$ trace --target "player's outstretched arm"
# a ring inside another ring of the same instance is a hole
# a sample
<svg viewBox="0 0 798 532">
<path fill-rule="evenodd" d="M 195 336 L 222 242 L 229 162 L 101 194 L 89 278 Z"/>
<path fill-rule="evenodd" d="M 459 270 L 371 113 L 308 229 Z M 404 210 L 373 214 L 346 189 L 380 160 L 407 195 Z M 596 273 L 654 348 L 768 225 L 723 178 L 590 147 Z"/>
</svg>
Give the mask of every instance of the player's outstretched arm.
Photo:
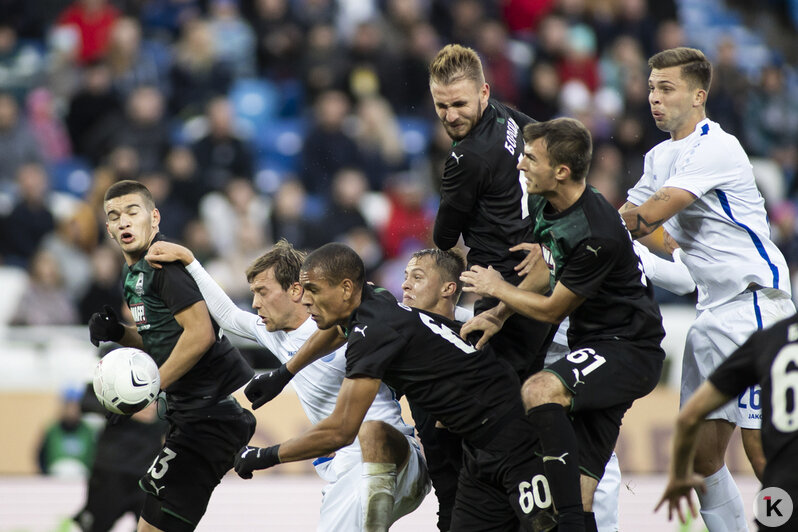
<svg viewBox="0 0 798 532">
<path fill-rule="evenodd" d="M 174 315 L 175 320 L 184 329 L 168 358 L 160 367 L 161 388 L 166 389 L 191 369 L 204 354 L 215 342 L 215 336 L 209 313 L 204 301 L 197 301 Z"/>
<path fill-rule="evenodd" d="M 693 203 L 697 199 L 695 195 L 683 189 L 675 187 L 662 187 L 638 207 L 628 202 L 620 209 L 621 214 L 627 228 L 635 239 L 648 235 L 670 218 Z"/>
<path fill-rule="evenodd" d="M 235 471 L 243 478 L 251 478 L 253 470 L 264 469 L 280 463 L 303 460 L 327 455 L 354 441 L 363 420 L 378 391 L 382 380 L 371 378 L 345 378 L 342 383 L 335 408 L 329 417 L 321 421 L 299 436 L 278 445 L 263 449 L 248 446 L 241 449 L 235 459 Z"/>
<path fill-rule="evenodd" d="M 696 510 L 692 497 L 692 490 L 697 489 L 703 492 L 705 488 L 703 478 L 693 473 L 693 465 L 696 449 L 699 430 L 702 422 L 709 413 L 727 403 L 732 397 L 726 395 L 721 392 L 709 381 L 705 381 L 696 391 L 680 412 L 677 419 L 676 430 L 673 441 L 671 464 L 668 483 L 662 497 L 654 510 L 656 511 L 667 502 L 668 506 L 668 519 L 671 520 L 675 512 L 682 524 L 687 520 L 681 506 L 681 500 L 685 499 L 689 510 L 693 518 L 697 516 Z"/>
<path fill-rule="evenodd" d="M 678 248 L 673 251 L 673 262 L 663 259 L 653 253 L 644 245 L 634 240 L 634 247 L 642 265 L 644 273 L 655 285 L 679 295 L 691 293 L 696 289 L 696 284 L 680 257 L 681 252 Z"/>
<path fill-rule="evenodd" d="M 187 248 L 178 244 L 164 241 L 159 241 L 152 244 L 148 250 L 145 259 L 154 269 L 162 269 L 161 263 L 179 261 L 185 266 L 189 264 L 195 260 L 193 253 Z"/>
</svg>

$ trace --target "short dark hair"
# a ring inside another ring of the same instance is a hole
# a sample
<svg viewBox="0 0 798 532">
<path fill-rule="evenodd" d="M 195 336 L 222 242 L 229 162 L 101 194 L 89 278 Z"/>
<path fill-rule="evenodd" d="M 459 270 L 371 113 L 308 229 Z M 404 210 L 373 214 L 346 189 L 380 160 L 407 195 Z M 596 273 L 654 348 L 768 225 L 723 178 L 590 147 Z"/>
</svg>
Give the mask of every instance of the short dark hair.
<svg viewBox="0 0 798 532">
<path fill-rule="evenodd" d="M 463 283 L 460 279 L 460 276 L 466 268 L 465 256 L 456 248 L 444 250 L 433 248 L 419 250 L 413 253 L 411 258 L 418 260 L 424 257 L 430 257 L 439 271 L 443 282 L 456 282 L 456 291 L 454 297 L 455 304 L 459 299 L 462 292 Z"/>
<path fill-rule="evenodd" d="M 247 268 L 246 273 L 247 282 L 252 283 L 255 277 L 272 267 L 273 269 L 274 278 L 280 285 L 283 290 L 288 290 L 292 284 L 296 283 L 299 279 L 299 275 L 306 253 L 296 249 L 286 239 L 280 239 L 270 250 L 259 257 Z"/>
<path fill-rule="evenodd" d="M 107 202 L 111 199 L 130 194 L 139 194 L 145 201 L 145 208 L 151 212 L 155 207 L 155 202 L 148 188 L 140 182 L 132 180 L 122 180 L 111 185 L 106 191 L 103 202 Z"/>
<path fill-rule="evenodd" d="M 576 181 L 580 181 L 586 178 L 590 165 L 592 154 L 592 141 L 590 133 L 586 127 L 576 119 L 568 118 L 558 118 L 548 121 L 531 123 L 525 126 L 523 132 L 524 141 L 528 144 L 541 137 L 544 141 L 549 158 L 552 166 L 563 164 L 571 169 L 571 176 Z"/>
<path fill-rule="evenodd" d="M 365 271 L 364 264 L 360 256 L 350 247 L 340 243 L 329 243 L 322 246 L 308 255 L 303 264 L 301 270 L 306 271 L 314 270 L 331 285 L 337 285 L 345 279 L 350 279 L 355 285 L 356 289 L 362 289 L 365 282 Z"/>
<path fill-rule="evenodd" d="M 430 84 L 436 83 L 444 85 L 449 85 L 463 79 L 468 79 L 480 85 L 485 83 L 485 79 L 481 61 L 478 55 L 473 49 L 456 44 L 449 44 L 442 48 L 430 64 L 429 69 Z"/>
<path fill-rule="evenodd" d="M 706 57 L 703 52 L 697 49 L 685 47 L 677 47 L 660 52 L 651 57 L 648 61 L 648 66 L 652 69 L 663 69 L 677 66 L 681 66 L 681 75 L 688 83 L 693 88 L 698 87 L 709 92 L 712 78 L 712 66 L 710 61 Z"/>
</svg>

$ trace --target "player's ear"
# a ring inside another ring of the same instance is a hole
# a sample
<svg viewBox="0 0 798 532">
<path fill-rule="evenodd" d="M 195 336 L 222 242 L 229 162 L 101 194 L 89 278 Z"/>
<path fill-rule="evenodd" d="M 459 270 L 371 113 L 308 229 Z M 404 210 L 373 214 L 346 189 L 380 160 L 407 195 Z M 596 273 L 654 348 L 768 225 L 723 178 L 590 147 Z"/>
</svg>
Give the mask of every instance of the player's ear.
<svg viewBox="0 0 798 532">
<path fill-rule="evenodd" d="M 290 299 L 296 303 L 300 303 L 303 295 L 303 289 L 299 282 L 294 282 L 288 289 Z"/>
<path fill-rule="evenodd" d="M 110 229 L 109 224 L 106 220 L 105 225 L 106 231 L 110 238 L 114 241 L 116 241 L 116 239 L 112 231 Z"/>
<path fill-rule="evenodd" d="M 457 286 L 456 282 L 446 282 L 442 284 L 441 292 L 442 297 L 453 297 L 456 292 Z"/>
<path fill-rule="evenodd" d="M 700 89 L 695 92 L 694 98 L 694 106 L 704 106 L 707 96 L 707 90 Z"/>
<path fill-rule="evenodd" d="M 159 210 L 156 208 L 154 208 L 151 214 L 152 227 L 155 228 L 159 226 L 160 220 L 161 218 Z"/>
</svg>

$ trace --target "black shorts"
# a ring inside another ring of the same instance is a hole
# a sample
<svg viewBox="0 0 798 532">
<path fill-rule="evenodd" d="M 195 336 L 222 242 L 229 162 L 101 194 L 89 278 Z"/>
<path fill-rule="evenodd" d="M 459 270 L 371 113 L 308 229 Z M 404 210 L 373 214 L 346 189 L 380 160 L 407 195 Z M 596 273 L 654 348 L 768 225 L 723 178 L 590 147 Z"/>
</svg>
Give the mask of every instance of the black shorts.
<svg viewBox="0 0 798 532">
<path fill-rule="evenodd" d="M 482 532 L 492 531 L 503 532 L 520 530 L 545 531 L 552 529 L 556 524 L 551 490 L 543 469 L 538 437 L 532 426 L 525 417 L 520 417 L 509 422 L 488 444 L 478 448 L 463 442 L 463 464 L 460 475 L 451 527 L 451 531 Z"/>
<path fill-rule="evenodd" d="M 190 531 L 194 529 L 204 514 L 212 492 L 226 473 L 233 465 L 235 454 L 239 449 L 248 443 L 255 430 L 255 418 L 251 412 L 242 408 L 234 398 L 230 397 L 213 406 L 184 412 L 173 412 L 168 415 L 170 428 L 164 445 L 147 472 L 139 481 L 139 486 L 148 494 L 141 515 L 149 524 L 166 531 Z"/>
<path fill-rule="evenodd" d="M 526 378 L 542 369 L 544 365 L 545 356 L 557 329 L 550 324 L 537 321 L 516 313 L 510 316 L 506 321 L 499 332 L 490 339 L 490 345 L 498 358 L 509 363 L 519 377 L 519 381 L 524 382 Z M 482 298 L 474 303 L 474 315 L 494 307 L 498 304 L 498 300 L 493 298 Z"/>
<path fill-rule="evenodd" d="M 113 528 L 114 523 L 125 514 L 129 512 L 134 514 L 138 520 L 146 496 L 139 487 L 138 482 L 140 475 L 94 468 L 88 482 L 87 499 L 85 507 L 73 518 L 83 532 L 105 532 Z"/>
<path fill-rule="evenodd" d="M 639 345 L 619 340 L 584 342 L 566 356 L 542 370 L 554 373 L 573 394 L 571 411 L 580 451 L 580 467 L 584 473 L 600 480 L 616 443 L 623 416 L 635 400 L 650 393 L 658 383 L 663 365 L 664 354 L 658 345 Z"/>
</svg>

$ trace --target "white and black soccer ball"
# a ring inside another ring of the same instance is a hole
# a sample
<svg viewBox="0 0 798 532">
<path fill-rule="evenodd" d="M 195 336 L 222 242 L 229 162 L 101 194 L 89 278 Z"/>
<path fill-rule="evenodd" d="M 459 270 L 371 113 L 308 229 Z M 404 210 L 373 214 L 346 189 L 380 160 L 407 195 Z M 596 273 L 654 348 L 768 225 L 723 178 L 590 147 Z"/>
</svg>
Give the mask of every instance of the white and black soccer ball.
<svg viewBox="0 0 798 532">
<path fill-rule="evenodd" d="M 160 391 L 160 377 L 157 365 L 149 355 L 140 349 L 127 347 L 113 350 L 106 354 L 96 365 L 93 383 L 94 392 L 101 404 L 112 413 L 129 415 L 139 411 L 154 401 Z"/>
</svg>

